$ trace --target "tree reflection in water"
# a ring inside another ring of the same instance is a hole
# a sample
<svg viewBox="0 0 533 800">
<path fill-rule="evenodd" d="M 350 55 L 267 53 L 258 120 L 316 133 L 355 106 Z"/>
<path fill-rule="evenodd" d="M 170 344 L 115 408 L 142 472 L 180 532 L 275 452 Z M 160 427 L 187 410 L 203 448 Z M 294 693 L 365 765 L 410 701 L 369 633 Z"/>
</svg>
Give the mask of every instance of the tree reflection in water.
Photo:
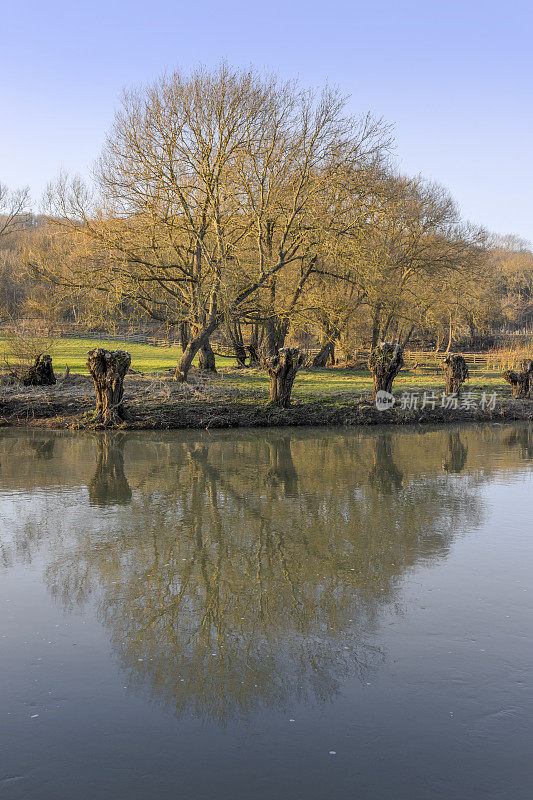
<svg viewBox="0 0 533 800">
<path fill-rule="evenodd" d="M 29 444 L 33 451 L 36 459 L 43 460 L 49 460 L 53 458 L 56 440 L 53 434 L 43 439 L 31 439 Z"/>
<path fill-rule="evenodd" d="M 298 492 L 298 476 L 293 462 L 291 450 L 291 436 L 290 432 L 283 432 L 274 434 L 266 431 L 264 439 L 268 447 L 268 461 L 269 467 L 266 474 L 266 481 L 273 492 L 278 485 L 281 490 L 281 494 L 286 497 L 296 496 Z"/>
<path fill-rule="evenodd" d="M 508 432 L 505 438 L 506 445 L 511 448 L 518 446 L 522 459 L 529 460 L 533 459 L 533 431 L 530 426 L 521 426 L 515 428 Z"/>
<path fill-rule="evenodd" d="M 123 450 L 125 439 L 124 434 L 105 432 L 96 437 L 97 454 L 94 474 L 88 486 L 90 503 L 94 505 L 101 505 L 124 504 L 130 502 L 132 493 L 124 471 L 124 463 Z"/>
<path fill-rule="evenodd" d="M 401 578 L 417 564 L 444 558 L 456 533 L 480 520 L 478 488 L 489 472 L 467 473 L 466 454 L 492 448 L 516 461 L 515 450 L 501 447 L 509 432 L 486 428 L 456 433 L 445 430 L 427 432 L 264 431 L 164 434 L 105 433 L 97 437 L 61 435 L 47 464 L 35 463 L 35 446 L 9 435 L 0 440 L 0 463 L 5 486 L 47 488 L 47 501 L 39 517 L 31 518 L 31 503 L 3 554 L 6 568 L 18 557 L 30 560 L 34 548 L 46 548 L 46 579 L 49 589 L 67 608 L 92 601 L 134 686 L 146 686 L 179 714 L 188 712 L 222 721 L 236 714 L 248 714 L 260 707 L 284 710 L 299 701 L 311 703 L 333 700 L 345 675 L 366 678 L 386 657 L 373 644 L 381 618 L 401 603 Z M 53 496 L 57 486 L 73 491 L 72 514 Z M 442 464 L 465 471 L 465 480 L 451 481 Z M 524 440 L 518 429 L 515 442 Z"/>
<path fill-rule="evenodd" d="M 448 449 L 443 459 L 443 470 L 451 474 L 457 474 L 461 473 L 465 466 L 468 452 L 468 448 L 462 443 L 459 433 L 456 431 L 448 434 Z"/>
<path fill-rule="evenodd" d="M 121 441 L 98 438 L 95 474 L 90 484 L 91 503 L 126 503 L 108 530 L 98 532 L 96 547 L 93 534 L 81 528 L 69 542 L 58 547 L 47 571 L 48 588 L 68 606 L 96 597 L 99 615 L 135 685 L 149 685 L 156 696 L 180 713 L 190 712 L 222 721 L 235 714 L 247 714 L 259 706 L 283 709 L 298 701 L 321 702 L 334 698 L 343 677 L 354 674 L 365 678 L 385 657 L 372 643 L 372 635 L 384 610 L 396 603 L 401 575 L 420 561 L 445 556 L 456 528 L 477 514 L 476 487 L 451 484 L 442 472 L 406 481 L 395 461 L 396 436 L 387 432 L 360 440 L 298 438 L 286 432 L 268 431 L 213 444 L 207 439 L 178 441 L 169 449 L 157 450 L 157 470 L 150 466 L 148 478 L 133 481 L 142 488 L 132 494 L 125 476 Z"/>
<path fill-rule="evenodd" d="M 388 433 L 383 433 L 377 437 L 375 445 L 374 464 L 369 474 L 369 484 L 378 491 L 384 494 L 390 494 L 394 491 L 400 489 L 402 485 L 403 476 L 394 461 L 392 455 L 392 436 Z"/>
</svg>

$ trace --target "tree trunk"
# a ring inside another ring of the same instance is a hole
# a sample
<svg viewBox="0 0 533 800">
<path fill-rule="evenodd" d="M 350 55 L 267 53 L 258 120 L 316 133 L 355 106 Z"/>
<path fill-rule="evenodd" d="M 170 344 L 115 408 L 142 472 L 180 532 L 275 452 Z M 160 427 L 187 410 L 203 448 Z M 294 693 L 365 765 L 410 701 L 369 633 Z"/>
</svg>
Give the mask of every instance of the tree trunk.
<svg viewBox="0 0 533 800">
<path fill-rule="evenodd" d="M 198 355 L 199 355 L 199 370 L 211 372 L 216 374 L 217 370 L 216 369 L 215 355 L 210 344 L 209 339 L 205 344 L 200 347 Z"/>
<path fill-rule="evenodd" d="M 265 322 L 263 326 L 264 335 L 260 349 L 260 356 L 265 361 L 276 356 L 283 346 L 288 330 L 288 326 L 276 316 L 268 318 Z"/>
<path fill-rule="evenodd" d="M 522 371 L 508 370 L 501 374 L 505 381 L 511 384 L 513 397 L 517 399 L 526 399 L 530 397 L 530 393 L 533 388 L 533 360 L 525 360 L 522 364 Z"/>
<path fill-rule="evenodd" d="M 312 364 L 313 368 L 323 368 L 335 364 L 335 342 L 332 339 L 323 345 L 319 352 L 314 358 Z"/>
<path fill-rule="evenodd" d="M 368 365 L 373 377 L 373 398 L 374 400 L 378 391 L 384 391 L 391 394 L 393 381 L 401 369 L 404 365 L 403 353 L 403 349 L 400 345 L 386 342 L 381 342 L 378 346 L 373 349 L 370 354 Z"/>
<path fill-rule="evenodd" d="M 468 323 L 470 338 L 470 344 L 473 348 L 476 344 L 477 340 L 477 329 L 473 318 L 470 314 L 468 317 Z"/>
<path fill-rule="evenodd" d="M 183 322 L 179 324 L 179 329 L 180 345 L 183 353 L 185 351 L 189 341 L 190 336 L 189 331 L 189 326 L 187 322 Z"/>
<path fill-rule="evenodd" d="M 446 386 L 445 390 L 447 394 L 455 393 L 459 394 L 463 383 L 467 379 L 469 374 L 466 362 L 462 355 L 454 354 L 450 354 L 445 357 L 443 368 L 445 376 Z"/>
<path fill-rule="evenodd" d="M 265 361 L 265 367 L 270 377 L 270 401 L 279 407 L 286 408 L 290 407 L 290 402 L 293 383 L 297 372 L 303 363 L 304 359 L 298 348 L 286 348 L 279 350 L 278 354 L 272 358 Z"/>
<path fill-rule="evenodd" d="M 372 331 L 371 350 L 373 350 L 378 344 L 380 327 L 381 323 L 381 304 L 382 303 L 378 302 L 374 309 Z"/>
<path fill-rule="evenodd" d="M 236 360 L 239 367 L 245 367 L 246 354 L 241 327 L 239 322 L 232 323 L 230 322 L 227 327 L 228 335 L 234 350 Z"/>
<path fill-rule="evenodd" d="M 87 366 L 95 384 L 96 402 L 96 410 L 95 421 L 100 422 L 107 426 L 121 423 L 125 417 L 123 405 L 123 395 L 124 391 L 123 384 L 124 378 L 131 364 L 131 357 L 129 353 L 120 350 L 114 351 L 108 351 L 102 348 L 97 348 L 88 352 Z"/>
<path fill-rule="evenodd" d="M 278 346 L 275 327 L 275 322 L 271 319 L 267 319 L 264 324 L 264 337 L 261 349 L 261 357 L 265 360 L 275 357 L 278 352 Z"/>
<path fill-rule="evenodd" d="M 184 352 L 176 368 L 175 375 L 175 379 L 182 382 L 186 381 L 191 366 L 194 358 L 200 349 L 208 343 L 211 335 L 217 328 L 220 322 L 216 321 L 206 326 L 198 335 L 190 339 Z"/>
<path fill-rule="evenodd" d="M 260 349 L 260 355 L 264 361 L 275 357 L 278 353 L 280 346 L 277 329 L 279 320 L 275 312 L 277 280 L 275 274 L 270 280 L 268 288 L 269 296 L 269 315 L 265 320 L 263 326 L 264 335 L 262 345 Z M 272 228 L 267 236 L 267 245 L 270 259 L 272 259 Z"/>
<path fill-rule="evenodd" d="M 452 344 L 453 338 L 453 331 L 452 316 L 450 313 L 449 325 L 448 342 L 447 347 L 445 353 L 449 353 Z"/>
<path fill-rule="evenodd" d="M 56 384 L 56 379 L 53 370 L 52 363 L 52 359 L 50 355 L 39 355 L 35 360 L 34 364 L 30 367 L 26 374 L 21 377 L 21 383 L 25 386 L 37 386 L 52 385 Z"/>
<path fill-rule="evenodd" d="M 260 364 L 259 353 L 257 347 L 251 343 L 248 348 L 249 353 L 250 357 L 250 367 L 258 367 Z"/>
<path fill-rule="evenodd" d="M 259 347 L 260 343 L 259 338 L 259 323 L 253 323 L 251 327 L 250 344 L 249 342 L 248 350 L 250 357 L 250 366 L 255 367 L 259 366 L 260 362 L 259 357 Z"/>
</svg>

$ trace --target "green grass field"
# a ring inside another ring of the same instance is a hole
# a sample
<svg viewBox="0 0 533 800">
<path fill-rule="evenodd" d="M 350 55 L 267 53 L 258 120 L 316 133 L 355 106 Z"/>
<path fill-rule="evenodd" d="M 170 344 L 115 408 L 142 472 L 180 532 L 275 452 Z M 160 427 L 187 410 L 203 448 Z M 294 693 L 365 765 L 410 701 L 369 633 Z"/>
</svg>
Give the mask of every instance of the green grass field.
<svg viewBox="0 0 533 800">
<path fill-rule="evenodd" d="M 66 363 L 72 372 L 87 374 L 86 359 L 88 350 L 101 346 L 111 349 L 124 349 L 132 354 L 132 368 L 144 373 L 161 371 L 174 368 L 181 352 L 178 346 L 166 347 L 104 339 L 80 338 L 65 338 L 55 340 L 51 349 L 55 372 L 62 372 Z M 368 370 L 339 369 L 303 370 L 296 378 L 293 393 L 296 398 L 306 399 L 371 391 L 372 380 Z M 405 368 L 394 382 L 394 392 L 399 392 L 418 389 L 442 391 L 444 384 L 443 377 L 437 370 L 436 361 L 420 363 L 416 372 Z M 245 391 L 267 389 L 269 381 L 265 372 L 260 370 L 235 370 L 236 362 L 232 358 L 217 357 L 217 368 L 224 377 L 224 383 Z M 509 388 L 501 378 L 499 373 L 485 368 L 482 359 L 479 366 L 470 370 L 470 378 L 465 388 L 475 390 L 482 389 L 507 393 Z M 4 356 L 4 338 L 0 336 L 0 353 Z"/>
<path fill-rule="evenodd" d="M 125 349 L 132 355 L 132 368 L 142 372 L 148 372 L 165 370 L 176 366 L 177 359 L 181 351 L 176 346 L 170 347 L 156 347 L 151 345 L 120 341 L 88 338 L 62 338 L 54 341 L 50 350 L 56 371 L 63 370 L 66 363 L 71 371 L 83 374 L 89 374 L 86 365 L 87 352 L 96 347 L 105 347 L 109 349 Z M 0 351 L 4 358 L 4 338 L 0 336 Z M 228 366 L 232 362 L 228 359 L 224 359 Z"/>
<path fill-rule="evenodd" d="M 293 396 L 302 398 L 321 397 L 325 395 L 337 395 L 370 392 L 372 388 L 372 379 L 368 370 L 356 370 L 340 369 L 302 371 L 298 375 L 294 385 Z M 441 392 L 444 388 L 444 377 L 439 374 L 430 375 L 406 370 L 401 372 L 394 383 L 393 392 L 397 392 L 423 390 Z M 506 391 L 510 387 L 496 374 L 475 372 L 465 386 L 465 389 L 495 391 Z M 248 386 L 258 388 L 262 385 L 268 387 L 269 381 L 266 373 L 238 373 L 231 376 L 231 383 L 244 389 Z"/>
</svg>

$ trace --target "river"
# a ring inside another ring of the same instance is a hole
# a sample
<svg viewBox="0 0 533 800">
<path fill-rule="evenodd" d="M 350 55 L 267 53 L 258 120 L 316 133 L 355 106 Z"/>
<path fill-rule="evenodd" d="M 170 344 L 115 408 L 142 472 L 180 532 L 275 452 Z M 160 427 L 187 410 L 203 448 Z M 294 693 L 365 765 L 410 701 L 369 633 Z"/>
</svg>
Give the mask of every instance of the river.
<svg viewBox="0 0 533 800">
<path fill-rule="evenodd" d="M 318 800 L 341 797 L 378 800 L 501 800 L 533 797 L 532 562 L 533 426 L 487 424 L 474 427 L 262 430 L 84 433 L 6 430 L 0 434 L 0 798 L 23 800 Z"/>
</svg>

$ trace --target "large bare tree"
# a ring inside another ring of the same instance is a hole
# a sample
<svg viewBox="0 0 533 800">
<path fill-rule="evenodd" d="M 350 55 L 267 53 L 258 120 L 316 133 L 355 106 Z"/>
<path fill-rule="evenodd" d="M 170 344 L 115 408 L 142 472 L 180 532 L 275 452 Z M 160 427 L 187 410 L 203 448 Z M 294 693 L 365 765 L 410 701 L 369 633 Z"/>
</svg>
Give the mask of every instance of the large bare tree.
<svg viewBox="0 0 533 800">
<path fill-rule="evenodd" d="M 51 221 L 86 242 L 86 256 L 78 259 L 61 279 L 67 284 L 109 293 L 133 303 L 147 316 L 175 326 L 186 323 L 191 334 L 175 373 L 183 381 L 197 352 L 209 361 L 209 339 L 225 318 L 232 319 L 239 313 L 254 313 L 262 290 L 275 294 L 276 281 L 295 266 L 304 280 L 317 260 L 317 246 L 324 226 L 338 220 L 343 205 L 337 201 L 324 218 L 316 210 L 324 207 L 324 193 L 342 176 L 377 157 L 387 136 L 383 124 L 366 117 L 358 121 L 345 116 L 345 102 L 338 92 L 327 88 L 317 96 L 276 78 L 231 69 L 224 63 L 211 73 L 199 68 L 188 77 L 178 73 L 163 76 L 153 86 L 126 93 L 95 171 L 95 190 L 91 192 L 78 180 L 59 179 L 49 193 Z"/>
</svg>

